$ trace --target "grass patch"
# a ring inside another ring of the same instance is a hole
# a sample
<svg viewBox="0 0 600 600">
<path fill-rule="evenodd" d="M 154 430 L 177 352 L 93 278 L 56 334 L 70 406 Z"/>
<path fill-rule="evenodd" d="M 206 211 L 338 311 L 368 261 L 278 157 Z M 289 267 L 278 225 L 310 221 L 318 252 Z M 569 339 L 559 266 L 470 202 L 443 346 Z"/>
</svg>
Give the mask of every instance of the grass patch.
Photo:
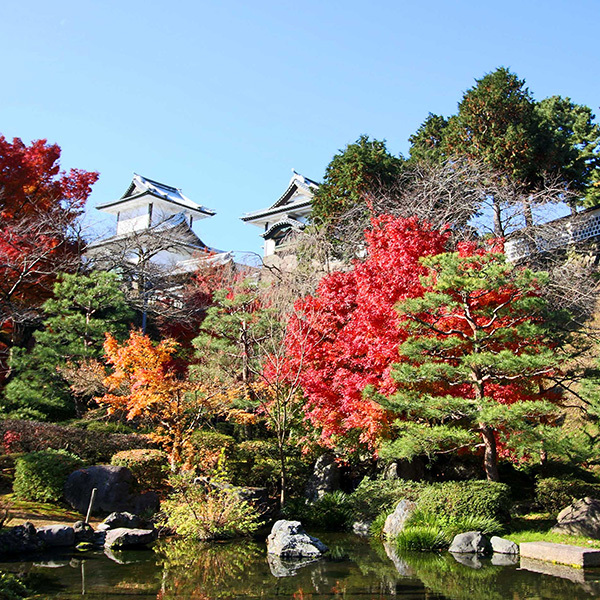
<svg viewBox="0 0 600 600">
<path fill-rule="evenodd" d="M 594 548 L 600 548 L 600 540 L 593 540 L 587 537 L 563 534 L 553 533 L 549 531 L 531 530 L 525 530 L 513 533 L 503 536 L 506 538 L 518 544 L 525 542 L 547 542 Z"/>
<path fill-rule="evenodd" d="M 54 503 L 28 501 L 15 498 L 14 494 L 8 494 L 0 496 L 0 500 L 4 500 L 10 502 L 11 506 L 10 511 L 12 518 L 23 519 L 31 517 L 48 520 L 71 520 L 74 522 L 82 519 L 82 515 L 78 512 Z"/>
<path fill-rule="evenodd" d="M 547 542 L 595 548 L 600 548 L 600 540 L 593 540 L 584 536 L 578 536 L 566 534 L 560 534 L 551 532 L 552 527 L 556 524 L 556 519 L 549 513 L 532 513 L 520 518 L 516 518 L 511 522 L 510 533 L 504 537 L 518 544 L 525 542 Z"/>
</svg>

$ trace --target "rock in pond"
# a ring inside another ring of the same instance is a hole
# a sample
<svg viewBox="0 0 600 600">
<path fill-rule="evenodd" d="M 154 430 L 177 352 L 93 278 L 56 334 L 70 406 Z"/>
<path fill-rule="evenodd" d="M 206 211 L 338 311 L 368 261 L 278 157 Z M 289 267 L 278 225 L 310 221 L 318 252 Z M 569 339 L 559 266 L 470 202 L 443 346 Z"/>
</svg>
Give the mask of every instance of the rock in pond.
<svg viewBox="0 0 600 600">
<path fill-rule="evenodd" d="M 119 549 L 134 548 L 148 545 L 156 540 L 158 536 L 155 530 L 120 528 L 107 531 L 105 536 L 104 547 L 111 549 Z"/>
<path fill-rule="evenodd" d="M 558 513 L 557 524 L 553 527 L 552 532 L 559 533 L 584 536 L 596 539 L 600 539 L 600 500 L 588 497 L 578 500 Z"/>
<path fill-rule="evenodd" d="M 328 548 L 318 539 L 307 534 L 299 521 L 278 520 L 273 526 L 271 533 L 267 539 L 267 553 L 286 559 L 318 558 L 328 551 Z"/>
<path fill-rule="evenodd" d="M 43 549 L 44 545 L 42 541 L 37 535 L 36 529 L 32 523 L 28 522 L 24 524 L 13 527 L 4 532 L 0 533 L 0 555 L 5 556 L 9 556 L 18 555 L 24 553 L 35 552 Z"/>
<path fill-rule="evenodd" d="M 519 555 L 519 547 L 516 543 L 506 539 L 496 536 L 492 536 L 490 540 L 491 545 L 493 553 L 509 555 Z"/>
<path fill-rule="evenodd" d="M 64 525 L 57 524 L 57 525 L 44 526 L 37 529 L 37 535 L 44 543 L 46 545 L 50 547 L 66 547 L 75 545 L 75 532 L 73 527 Z"/>
<path fill-rule="evenodd" d="M 386 539 L 393 539 L 398 536 L 403 529 L 407 520 L 413 513 L 416 508 L 416 503 L 405 499 L 402 499 L 397 505 L 393 513 L 390 514 L 386 519 L 382 532 Z"/>
<path fill-rule="evenodd" d="M 481 531 L 470 531 L 455 536 L 449 549 L 450 553 L 463 554 L 471 554 L 484 555 L 492 553 L 492 548 L 489 539 Z"/>
<path fill-rule="evenodd" d="M 127 512 L 113 512 L 104 519 L 105 520 L 96 527 L 97 531 L 105 531 L 120 528 L 132 528 L 134 529 L 141 528 L 142 524 L 142 519 L 137 515 Z"/>
<path fill-rule="evenodd" d="M 83 543 L 93 542 L 94 538 L 94 531 L 91 525 L 90 525 L 84 521 L 78 521 L 73 525 L 74 535 L 75 539 L 74 540 L 75 545 Z"/>
<path fill-rule="evenodd" d="M 83 514 L 87 511 L 93 487 L 97 489 L 96 497 L 92 513 L 108 513 L 122 511 L 129 511 L 135 513 L 140 513 L 147 509 L 157 510 L 159 506 L 158 496 L 153 492 L 149 492 L 142 494 L 135 493 L 135 480 L 130 470 L 125 467 L 106 465 L 97 465 L 80 469 L 70 474 L 65 484 L 64 495 L 67 502 L 76 510 Z"/>
</svg>

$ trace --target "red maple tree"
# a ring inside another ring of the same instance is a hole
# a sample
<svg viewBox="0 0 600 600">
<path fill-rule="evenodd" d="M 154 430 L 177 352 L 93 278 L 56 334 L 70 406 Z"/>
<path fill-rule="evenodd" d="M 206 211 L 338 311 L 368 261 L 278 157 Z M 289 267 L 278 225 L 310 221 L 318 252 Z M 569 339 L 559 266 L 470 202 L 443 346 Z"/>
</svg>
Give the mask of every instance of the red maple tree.
<svg viewBox="0 0 600 600">
<path fill-rule="evenodd" d="M 400 218 L 384 215 L 373 219 L 371 229 L 365 233 L 367 258 L 347 272 L 335 272 L 322 280 L 315 294 L 298 301 L 286 341 L 290 372 L 300 372 L 300 382 L 307 400 L 306 417 L 320 429 L 321 443 L 333 447 L 343 438 L 347 442 L 373 445 L 391 420 L 391 416 L 377 404 L 363 397 L 362 391 L 369 385 L 386 395 L 395 391 L 395 383 L 390 373 L 391 364 L 398 361 L 398 347 L 408 336 L 394 307 L 399 301 L 423 294 L 420 278 L 426 271 L 420 262 L 421 257 L 444 252 L 449 236 L 414 218 Z"/>
<path fill-rule="evenodd" d="M 99 173 L 75 169 L 65 172 L 60 170 L 60 147 L 43 140 L 34 141 L 28 146 L 17 137 L 11 142 L 0 134 L 0 343 L 5 350 L 19 341 L 19 325 L 30 323 L 35 318 L 36 310 L 49 295 L 58 272 L 71 270 L 79 264 L 79 240 L 74 228 Z"/>
</svg>

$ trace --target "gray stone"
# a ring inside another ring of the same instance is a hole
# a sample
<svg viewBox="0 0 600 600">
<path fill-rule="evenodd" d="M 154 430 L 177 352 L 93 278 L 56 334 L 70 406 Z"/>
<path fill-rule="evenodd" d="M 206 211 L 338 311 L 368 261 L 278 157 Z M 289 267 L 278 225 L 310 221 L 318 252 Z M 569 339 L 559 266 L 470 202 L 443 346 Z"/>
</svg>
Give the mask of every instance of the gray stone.
<svg viewBox="0 0 600 600">
<path fill-rule="evenodd" d="M 489 539 L 479 531 L 470 531 L 455 536 L 449 549 L 450 552 L 458 554 L 475 554 L 482 555 L 491 554 L 492 549 Z"/>
<path fill-rule="evenodd" d="M 110 549 L 124 549 L 145 546 L 155 541 L 158 538 L 156 530 L 135 529 L 123 528 L 118 528 L 107 531 L 104 543 L 104 547 Z"/>
<path fill-rule="evenodd" d="M 515 543 L 511 541 L 497 536 L 493 536 L 490 540 L 491 546 L 494 553 L 510 555 L 519 555 L 519 546 Z"/>
<path fill-rule="evenodd" d="M 11 556 L 38 551 L 42 549 L 44 545 L 41 539 L 37 535 L 36 529 L 32 523 L 26 522 L 25 524 L 16 526 L 0 533 L 0 555 L 5 556 Z"/>
<path fill-rule="evenodd" d="M 386 519 L 382 532 L 386 539 L 395 539 L 403 529 L 407 520 L 413 513 L 416 508 L 416 503 L 404 499 L 399 501 L 393 513 L 390 514 Z"/>
<path fill-rule="evenodd" d="M 600 500 L 587 497 L 576 501 L 572 504 L 564 509 L 558 514 L 556 526 L 552 530 L 553 532 L 566 534 L 586 536 L 595 539 L 600 539 Z"/>
<path fill-rule="evenodd" d="M 600 566 L 600 549 L 596 549 L 576 546 L 546 542 L 525 542 L 520 544 L 520 552 L 521 558 L 534 559 L 578 567 L 595 567 Z"/>
<path fill-rule="evenodd" d="M 153 492 L 142 494 L 135 493 L 135 479 L 128 468 L 109 465 L 97 465 L 77 470 L 70 474 L 65 484 L 64 495 L 67 502 L 76 510 L 83 514 L 87 511 L 93 487 L 97 489 L 97 493 L 92 511 L 93 514 L 119 512 L 126 511 L 138 513 L 148 510 L 157 510 L 159 506 L 158 496 Z"/>
<path fill-rule="evenodd" d="M 97 531 L 105 531 L 118 528 L 140 528 L 142 525 L 142 519 L 137 515 L 127 512 L 113 512 L 101 523 L 96 527 Z"/>
<path fill-rule="evenodd" d="M 314 466 L 312 474 L 308 482 L 305 492 L 305 496 L 310 503 L 314 502 L 323 497 L 326 493 L 330 493 L 340 488 L 340 477 L 339 468 L 332 454 L 325 454 L 318 458 Z"/>
<path fill-rule="evenodd" d="M 77 546 L 77 544 L 89 542 L 93 542 L 94 538 L 94 531 L 91 525 L 90 525 L 84 521 L 77 521 L 73 526 L 74 534 L 75 538 L 74 542 Z"/>
<path fill-rule="evenodd" d="M 267 539 L 267 553 L 279 556 L 284 559 L 317 558 L 321 556 L 328 551 L 328 548 L 318 539 L 307 534 L 299 521 L 295 521 L 279 520 L 274 524 L 271 532 Z"/>
<path fill-rule="evenodd" d="M 75 536 L 74 527 L 63 525 L 58 524 L 58 525 L 45 526 L 37 529 L 37 535 L 48 547 L 69 547 L 75 545 Z"/>
</svg>

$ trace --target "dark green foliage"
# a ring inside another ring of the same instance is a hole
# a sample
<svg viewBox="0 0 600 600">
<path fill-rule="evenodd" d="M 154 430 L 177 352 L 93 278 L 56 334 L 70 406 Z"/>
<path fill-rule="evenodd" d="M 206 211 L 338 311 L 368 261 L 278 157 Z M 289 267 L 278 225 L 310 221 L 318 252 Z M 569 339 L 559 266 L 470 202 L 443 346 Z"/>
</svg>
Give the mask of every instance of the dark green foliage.
<svg viewBox="0 0 600 600">
<path fill-rule="evenodd" d="M 166 480 L 169 462 L 167 454 L 161 450 L 155 449 L 135 449 L 133 450 L 127 450 L 116 453 L 111 460 L 111 465 L 127 467 L 133 474 L 142 490 L 157 490 L 163 488 Z"/>
<path fill-rule="evenodd" d="M 415 163 L 416 161 L 441 163 L 445 160 L 445 156 L 442 147 L 445 132 L 448 122 L 444 117 L 430 113 L 422 125 L 418 128 L 417 132 L 408 138 L 411 144 L 410 151 L 410 161 Z"/>
<path fill-rule="evenodd" d="M 558 512 L 569 505 L 576 500 L 586 497 L 600 498 L 600 483 L 591 483 L 578 479 L 571 478 L 561 479 L 550 477 L 549 478 L 539 479 L 536 484 L 536 493 L 535 500 L 538 507 L 545 512 Z"/>
<path fill-rule="evenodd" d="M 400 363 L 394 365 L 392 373 L 399 390 L 388 399 L 374 396 L 383 407 L 398 414 L 396 439 L 382 446 L 381 457 L 409 459 L 421 455 L 432 455 L 485 445 L 484 466 L 488 479 L 498 480 L 496 436 L 506 441 L 518 453 L 530 453 L 535 446 L 541 449 L 546 438 L 544 426 L 557 416 L 556 395 L 544 379 L 558 370 L 563 356 L 557 352 L 558 344 L 564 342 L 557 327 L 552 328 L 546 301 L 540 297 L 539 288 L 547 279 L 546 274 L 517 268 L 500 252 L 466 246 L 458 251 L 421 259 L 429 272 L 422 279 L 425 292 L 422 297 L 403 301 L 396 307 L 409 336 L 400 346 Z"/>
<path fill-rule="evenodd" d="M 61 425 L 28 421 L 6 420 L 0 422 L 0 437 L 4 443 L 4 450 L 8 453 L 19 452 L 23 453 L 40 451 L 49 449 L 70 451 L 75 453 L 88 464 L 108 464 L 115 453 L 124 450 L 148 447 L 152 445 L 147 438 L 141 435 L 131 434 L 113 434 Z"/>
<path fill-rule="evenodd" d="M 511 495 L 509 486 L 503 483 L 484 481 L 474 481 L 448 482 L 428 484 L 423 490 L 418 499 L 418 508 L 424 513 L 440 516 L 453 517 L 487 517 L 503 522 L 510 520 Z"/>
<path fill-rule="evenodd" d="M 25 500 L 40 502 L 59 502 L 62 498 L 64 485 L 69 474 L 83 466 L 83 460 L 63 450 L 47 450 L 23 455 L 16 460 L 15 477 L 13 488 L 16 497 Z"/>
<path fill-rule="evenodd" d="M 344 212 L 356 206 L 364 205 L 368 194 L 390 185 L 395 181 L 401 171 L 404 161 L 389 153 L 384 141 L 372 140 L 366 135 L 361 135 L 357 141 L 335 155 L 326 170 L 324 180 L 315 194 L 312 204 L 311 220 L 317 225 L 331 225 Z"/>
<path fill-rule="evenodd" d="M 387 514 L 392 511 L 397 503 L 404 498 L 416 502 L 426 484 L 409 480 L 395 479 L 374 479 L 364 478 L 350 497 L 350 502 L 353 514 L 356 519 L 368 521 L 373 520 L 382 512 Z"/>
<path fill-rule="evenodd" d="M 12 573 L 0 572 L 0 600 L 18 600 L 33 595 L 34 592 L 27 586 L 22 577 Z"/>
<path fill-rule="evenodd" d="M 304 498 L 299 498 L 287 502 L 283 511 L 283 516 L 289 519 L 302 521 L 303 526 L 332 531 L 335 530 L 347 529 L 351 524 L 353 515 L 351 497 L 339 490 L 334 492 L 325 494 L 315 502 L 308 504 Z"/>
<path fill-rule="evenodd" d="M 238 445 L 231 463 L 232 481 L 237 485 L 245 485 L 259 487 L 266 487 L 269 494 L 274 495 L 277 491 L 280 484 L 280 460 L 276 440 L 250 440 L 242 442 Z M 287 443 L 284 449 L 286 454 L 286 468 L 288 476 L 288 490 L 291 495 L 301 495 L 312 472 L 312 460 L 303 455 L 297 446 Z"/>
<path fill-rule="evenodd" d="M 573 190 L 583 195 L 587 206 L 597 206 L 600 202 L 600 125 L 593 122 L 595 117 L 589 107 L 575 104 L 568 98 L 553 96 L 538 102 L 535 107 L 541 127 L 547 131 L 549 154 L 549 170 L 560 173 Z"/>
<path fill-rule="evenodd" d="M 61 420 L 83 411 L 95 390 L 74 395 L 70 388 L 70 373 L 86 362 L 99 358 L 102 354 L 102 347 L 107 331 L 118 337 L 125 334 L 133 314 L 127 306 L 117 278 L 114 274 L 96 271 L 89 275 L 73 274 L 64 274 L 54 287 L 54 298 L 47 300 L 42 307 L 45 316 L 44 329 L 34 334 L 35 344 L 31 351 L 15 350 L 11 360 L 11 367 L 14 373 L 5 390 L 0 412 L 12 418 L 27 418 L 39 420 Z"/>
</svg>

